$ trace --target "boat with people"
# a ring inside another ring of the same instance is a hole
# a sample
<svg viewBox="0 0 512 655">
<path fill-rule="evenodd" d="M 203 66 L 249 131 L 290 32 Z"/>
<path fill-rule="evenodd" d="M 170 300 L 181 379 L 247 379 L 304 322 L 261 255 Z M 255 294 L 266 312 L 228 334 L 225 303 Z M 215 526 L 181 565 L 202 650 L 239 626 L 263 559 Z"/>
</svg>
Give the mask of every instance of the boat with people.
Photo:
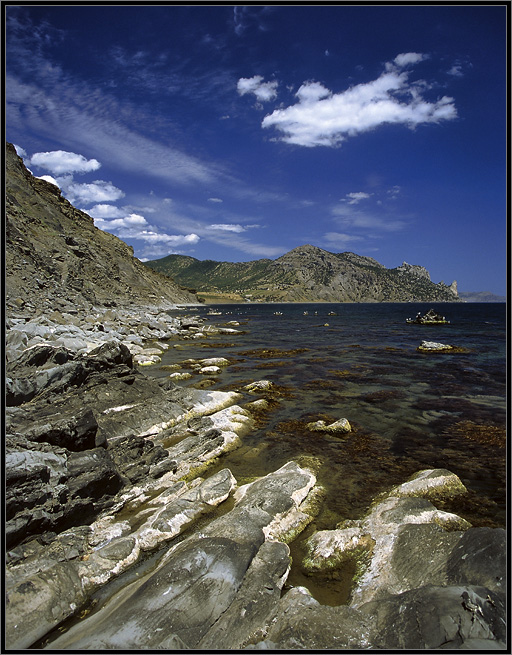
<svg viewBox="0 0 512 655">
<path fill-rule="evenodd" d="M 433 309 L 429 309 L 424 315 L 419 311 L 414 319 L 410 318 L 406 319 L 406 324 L 429 325 L 443 325 L 450 324 L 450 321 L 440 314 Z"/>
</svg>

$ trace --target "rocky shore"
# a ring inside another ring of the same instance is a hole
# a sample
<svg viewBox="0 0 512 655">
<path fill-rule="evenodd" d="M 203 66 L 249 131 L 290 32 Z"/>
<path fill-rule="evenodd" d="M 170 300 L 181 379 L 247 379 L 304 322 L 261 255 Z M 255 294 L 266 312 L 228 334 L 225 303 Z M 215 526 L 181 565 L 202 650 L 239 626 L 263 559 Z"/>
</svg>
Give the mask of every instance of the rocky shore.
<svg viewBox="0 0 512 655">
<path fill-rule="evenodd" d="M 236 325 L 213 325 L 195 316 L 172 318 L 163 307 L 98 307 L 91 305 L 44 313 L 12 308 L 6 324 L 6 603 L 5 642 L 8 650 L 159 650 L 450 649 L 506 649 L 506 535 L 504 529 L 474 528 L 463 518 L 436 508 L 437 500 L 466 493 L 462 482 L 445 469 L 424 470 L 376 499 L 364 517 L 310 534 L 301 568 L 310 577 L 340 570 L 349 561 L 354 572 L 348 604 L 334 606 L 320 605 L 305 588 L 286 586 L 291 564 L 289 544 L 313 522 L 323 494 L 313 471 L 294 461 L 242 485 L 227 468 L 217 466 L 222 455 L 238 447 L 255 426 L 254 410 L 266 411 L 269 387 L 261 382 L 224 393 L 188 383 L 173 372 L 161 378 L 146 376 L 145 366 L 159 366 L 162 353 L 186 340 L 234 339 L 243 333 Z M 194 365 L 205 382 L 230 362 L 198 360 Z M 350 423 L 340 420 L 341 431 L 350 430 Z"/>
</svg>

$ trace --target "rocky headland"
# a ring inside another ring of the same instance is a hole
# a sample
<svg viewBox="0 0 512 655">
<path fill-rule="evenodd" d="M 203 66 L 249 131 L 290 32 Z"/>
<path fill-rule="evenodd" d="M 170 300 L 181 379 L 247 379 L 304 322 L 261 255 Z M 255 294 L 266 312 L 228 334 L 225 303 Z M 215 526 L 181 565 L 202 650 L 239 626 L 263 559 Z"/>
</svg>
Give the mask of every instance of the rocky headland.
<svg viewBox="0 0 512 655">
<path fill-rule="evenodd" d="M 186 381 L 186 366 L 161 377 L 145 374 L 169 348 L 215 340 L 243 338 L 243 330 L 232 322 L 215 324 L 198 317 L 190 306 L 172 317 L 167 310 L 196 298 L 162 276 L 137 278 L 138 267 L 129 251 L 108 235 L 97 235 L 94 226 L 46 183 L 39 185 L 8 147 L 8 208 L 5 424 L 5 645 L 7 650 L 172 650 L 473 649 L 506 649 L 506 533 L 501 528 L 472 527 L 465 519 L 437 507 L 443 499 L 465 495 L 466 489 L 458 477 L 444 469 L 425 469 L 376 498 L 361 518 L 343 521 L 327 530 L 314 529 L 323 495 L 313 463 L 291 461 L 263 476 L 238 481 L 223 460 L 272 410 L 275 394 L 271 384 L 261 380 L 227 392 L 208 389 L 208 380 L 230 362 L 217 357 L 186 362 L 204 383 Z M 320 604 L 305 587 L 286 585 L 292 563 L 289 547 L 308 528 L 303 560 L 295 563 L 310 579 L 351 568 L 350 594 L 346 603 L 334 606 Z M 78 255 L 105 239 L 115 245 L 108 263 Z M 342 418 L 334 424 L 311 424 L 311 430 L 344 436 L 352 427 Z M 57 238 L 40 238 L 50 222 L 61 225 Z M 120 278 L 116 293 L 106 294 L 114 266 Z M 62 271 L 77 259 L 85 264 L 73 268 L 74 288 Z M 129 270 L 131 291 L 124 289 L 123 265 Z M 64 259 L 52 269 L 53 251 Z"/>
</svg>

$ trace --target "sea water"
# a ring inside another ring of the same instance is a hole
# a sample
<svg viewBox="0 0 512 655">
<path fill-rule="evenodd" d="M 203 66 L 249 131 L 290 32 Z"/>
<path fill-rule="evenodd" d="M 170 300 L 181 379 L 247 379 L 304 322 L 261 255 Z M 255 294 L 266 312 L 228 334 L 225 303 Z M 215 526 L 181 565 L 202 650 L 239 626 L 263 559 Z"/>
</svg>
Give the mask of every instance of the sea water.
<svg viewBox="0 0 512 655">
<path fill-rule="evenodd" d="M 245 303 L 190 308 L 189 312 L 219 326 L 235 320 L 242 335 L 216 335 L 204 340 L 193 340 L 166 351 L 161 364 L 179 363 L 189 358 L 225 357 L 231 364 L 206 382 L 211 390 L 238 390 L 254 380 L 271 380 L 277 389 L 270 411 L 259 417 L 257 429 L 243 440 L 243 447 L 221 458 L 217 468 L 228 466 L 240 483 L 275 470 L 291 459 L 313 468 L 327 495 L 315 524 L 318 529 L 333 528 L 341 520 L 358 518 L 366 511 L 374 497 L 423 468 L 445 468 L 457 474 L 469 490 L 467 495 L 445 505 L 477 526 L 505 526 L 506 304 L 492 303 L 278 304 Z M 328 423 L 346 417 L 353 431 L 340 437 L 309 431 L 307 423 L 321 419 Z M 451 322 L 445 326 L 406 325 L 406 319 L 432 307 Z M 454 346 L 462 351 L 451 353 L 421 353 L 416 349 L 424 339 Z M 196 378 L 178 384 L 206 384 Z M 167 374 L 155 366 L 151 375 Z M 208 315 L 213 309 L 222 315 Z"/>
<path fill-rule="evenodd" d="M 354 570 L 351 563 L 322 575 L 308 576 L 301 566 L 306 539 L 317 530 L 334 529 L 346 519 L 362 519 L 374 499 L 423 469 L 444 468 L 458 475 L 468 490 L 463 496 L 436 502 L 437 508 L 459 514 L 476 527 L 506 527 L 506 307 L 505 303 L 281 304 L 195 306 L 192 312 L 219 326 L 235 320 L 243 334 L 218 336 L 187 342 L 167 351 L 161 364 L 178 363 L 190 358 L 224 357 L 231 362 L 220 375 L 198 382 L 193 379 L 180 384 L 235 391 L 256 380 L 270 380 L 276 393 L 270 395 L 271 410 L 256 415 L 257 427 L 237 449 L 219 458 L 209 473 L 228 467 L 240 485 L 271 472 L 292 459 L 312 469 L 325 492 L 317 516 L 290 546 L 293 564 L 286 585 L 303 585 L 322 604 L 339 605 L 349 601 Z M 339 436 L 310 431 L 306 424 L 322 419 L 328 423 L 346 417 L 352 432 Z M 451 323 L 437 326 L 408 325 L 405 320 L 433 308 Z M 417 347 L 425 340 L 456 346 L 457 352 L 418 352 Z M 152 375 L 167 374 L 155 366 Z M 208 315 L 213 309 L 222 315 Z"/>
</svg>

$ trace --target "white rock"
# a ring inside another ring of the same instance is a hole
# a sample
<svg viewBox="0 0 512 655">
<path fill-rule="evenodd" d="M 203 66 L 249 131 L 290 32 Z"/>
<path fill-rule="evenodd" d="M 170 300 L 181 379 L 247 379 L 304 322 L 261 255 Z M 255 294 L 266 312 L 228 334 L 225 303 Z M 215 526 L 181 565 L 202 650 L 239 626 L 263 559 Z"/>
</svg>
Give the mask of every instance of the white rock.
<svg viewBox="0 0 512 655">
<path fill-rule="evenodd" d="M 193 377 L 191 373 L 187 372 L 174 372 L 169 375 L 169 379 L 176 380 L 184 380 L 189 379 Z"/>
<path fill-rule="evenodd" d="M 231 363 L 228 360 L 222 357 L 216 357 L 212 358 L 209 358 L 201 360 L 200 360 L 202 365 L 205 366 L 213 366 L 222 367 L 227 366 Z"/>
<path fill-rule="evenodd" d="M 307 424 L 307 428 L 312 431 L 322 432 L 337 433 L 347 433 L 351 431 L 351 427 L 349 421 L 345 418 L 343 418 L 331 424 L 327 425 L 325 421 L 321 420 Z"/>
<path fill-rule="evenodd" d="M 198 372 L 201 374 L 206 375 L 217 375 L 221 373 L 221 368 L 218 366 L 207 366 L 200 368 Z"/>
<path fill-rule="evenodd" d="M 436 342 L 428 341 L 423 340 L 417 350 L 424 351 L 431 351 L 452 350 L 453 346 Z"/>
</svg>

